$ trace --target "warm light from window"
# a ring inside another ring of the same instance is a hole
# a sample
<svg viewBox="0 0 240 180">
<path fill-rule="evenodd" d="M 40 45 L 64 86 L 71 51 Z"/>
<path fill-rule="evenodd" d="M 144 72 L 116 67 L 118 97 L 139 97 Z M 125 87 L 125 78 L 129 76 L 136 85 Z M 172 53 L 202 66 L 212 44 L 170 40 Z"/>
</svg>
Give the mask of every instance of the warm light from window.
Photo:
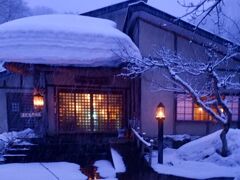
<svg viewBox="0 0 240 180">
<path fill-rule="evenodd" d="M 202 112 L 204 110 L 200 107 L 197 109 Z"/>
</svg>

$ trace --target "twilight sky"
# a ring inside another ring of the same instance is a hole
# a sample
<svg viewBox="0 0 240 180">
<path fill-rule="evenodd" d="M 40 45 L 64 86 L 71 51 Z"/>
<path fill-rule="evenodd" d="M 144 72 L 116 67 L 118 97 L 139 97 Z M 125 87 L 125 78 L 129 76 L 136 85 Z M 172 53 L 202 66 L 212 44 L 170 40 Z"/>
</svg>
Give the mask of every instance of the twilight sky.
<svg viewBox="0 0 240 180">
<path fill-rule="evenodd" d="M 121 2 L 125 1 L 127 0 L 23 0 L 27 2 L 28 6 L 32 9 L 39 7 L 46 7 L 52 9 L 56 13 L 70 13 L 79 14 L 100 8 Z M 223 26 L 219 32 L 219 30 L 214 23 L 216 19 L 216 15 L 212 14 L 214 15 L 209 16 L 205 24 L 200 26 L 200 27 L 234 41 L 240 44 L 240 40 L 239 31 L 230 21 L 229 19 L 222 19 Z M 180 17 L 186 13 L 186 9 L 181 6 L 177 1 L 194 2 L 198 2 L 201 0 L 148 0 L 148 5 L 152 6 L 158 9 L 177 17 Z M 236 21 L 236 23 L 240 24 L 240 13 L 238 12 L 240 7 L 240 0 L 224 0 L 223 11 L 226 15 L 230 17 Z M 184 18 L 184 20 L 189 21 L 189 16 L 188 18 Z M 237 41 L 235 40 L 236 36 L 239 37 Z M 192 20 L 191 23 L 195 23 Z"/>
</svg>

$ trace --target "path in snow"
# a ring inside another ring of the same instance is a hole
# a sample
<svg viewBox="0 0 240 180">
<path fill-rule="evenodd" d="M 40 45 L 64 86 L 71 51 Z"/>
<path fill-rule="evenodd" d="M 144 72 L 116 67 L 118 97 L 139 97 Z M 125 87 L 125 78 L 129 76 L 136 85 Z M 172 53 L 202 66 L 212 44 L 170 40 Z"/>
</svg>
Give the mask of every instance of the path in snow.
<svg viewBox="0 0 240 180">
<path fill-rule="evenodd" d="M 150 168 L 144 158 L 140 156 L 140 153 L 135 144 L 131 141 L 128 141 L 124 143 L 112 143 L 111 145 L 115 150 L 119 152 L 119 153 L 123 158 L 123 160 L 126 166 L 126 173 L 119 173 L 116 177 L 120 180 L 148 180 L 152 179 L 157 180 L 170 180 L 168 179 L 175 180 L 193 180 L 193 179 L 169 175 L 161 174 L 156 173 L 152 168 Z M 230 180 L 233 178 L 210 178 L 212 179 L 207 179 L 210 180 Z"/>
<path fill-rule="evenodd" d="M 118 179 L 121 180 L 134 180 L 139 179 L 143 180 L 158 179 L 169 179 L 173 180 L 177 179 L 179 180 L 179 177 L 175 178 L 172 176 L 164 175 L 160 175 L 152 170 L 147 164 L 147 163 L 141 156 L 140 158 L 140 154 L 136 147 L 134 143 L 130 141 L 126 141 L 128 142 L 120 143 L 114 143 L 111 145 L 115 150 L 119 152 L 123 158 L 123 160 L 126 166 L 126 173 L 122 173 L 118 175 Z M 182 178 L 185 180 L 188 180 L 184 178 Z"/>
</svg>

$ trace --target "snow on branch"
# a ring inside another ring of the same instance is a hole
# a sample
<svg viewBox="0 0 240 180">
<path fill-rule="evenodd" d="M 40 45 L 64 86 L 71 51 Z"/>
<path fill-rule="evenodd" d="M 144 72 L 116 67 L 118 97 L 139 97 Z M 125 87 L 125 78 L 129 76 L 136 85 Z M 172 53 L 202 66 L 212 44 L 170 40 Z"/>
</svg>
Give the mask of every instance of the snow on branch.
<svg viewBox="0 0 240 180">
<path fill-rule="evenodd" d="M 161 48 L 156 51 L 154 57 L 151 57 L 138 59 L 126 56 L 123 56 L 124 62 L 126 63 L 125 72 L 120 75 L 131 77 L 136 77 L 148 71 L 158 72 L 161 78 L 150 81 L 155 91 L 165 90 L 164 91 L 184 92 L 191 95 L 191 96 L 199 106 L 203 108 L 206 112 L 216 120 L 226 125 L 231 119 L 231 112 L 227 106 L 225 100 L 224 101 L 226 90 L 233 89 L 240 91 L 240 84 L 238 78 L 240 72 L 227 70 L 232 66 L 233 58 L 240 54 L 233 48 L 229 48 L 225 56 L 223 57 L 214 52 L 212 48 L 206 49 L 207 54 L 209 59 L 207 60 L 187 58 L 170 50 L 165 48 Z M 163 83 L 158 79 L 164 79 L 167 83 Z M 225 71 L 220 71 L 218 70 L 224 66 Z M 146 79 L 146 76 L 142 77 Z"/>
<path fill-rule="evenodd" d="M 178 2 L 179 4 L 187 9 L 187 11 L 184 15 L 180 17 L 180 19 L 186 17 L 191 16 L 192 19 L 195 20 L 198 18 L 199 18 L 199 20 L 196 26 L 196 28 L 209 16 L 210 16 L 213 11 L 216 10 L 217 14 L 217 24 L 220 24 L 219 15 L 222 11 L 221 6 L 222 3 L 223 5 L 223 0 L 201 0 L 188 2 L 185 0 L 178 0 Z"/>
</svg>

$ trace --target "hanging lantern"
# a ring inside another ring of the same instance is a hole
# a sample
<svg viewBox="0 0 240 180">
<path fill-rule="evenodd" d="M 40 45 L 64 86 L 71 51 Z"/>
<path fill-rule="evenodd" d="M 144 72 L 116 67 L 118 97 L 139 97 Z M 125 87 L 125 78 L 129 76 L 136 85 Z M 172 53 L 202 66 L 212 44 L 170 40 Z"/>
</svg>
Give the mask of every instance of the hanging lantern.
<svg viewBox="0 0 240 180">
<path fill-rule="evenodd" d="M 161 103 L 159 103 L 158 107 L 157 105 L 156 113 L 156 117 L 154 117 L 158 120 L 164 120 L 165 118 L 165 106 Z"/>
<path fill-rule="evenodd" d="M 43 95 L 40 94 L 38 90 L 35 94 L 34 92 L 33 99 L 33 101 L 34 109 L 38 110 L 42 110 L 44 106 L 44 99 Z"/>
</svg>

